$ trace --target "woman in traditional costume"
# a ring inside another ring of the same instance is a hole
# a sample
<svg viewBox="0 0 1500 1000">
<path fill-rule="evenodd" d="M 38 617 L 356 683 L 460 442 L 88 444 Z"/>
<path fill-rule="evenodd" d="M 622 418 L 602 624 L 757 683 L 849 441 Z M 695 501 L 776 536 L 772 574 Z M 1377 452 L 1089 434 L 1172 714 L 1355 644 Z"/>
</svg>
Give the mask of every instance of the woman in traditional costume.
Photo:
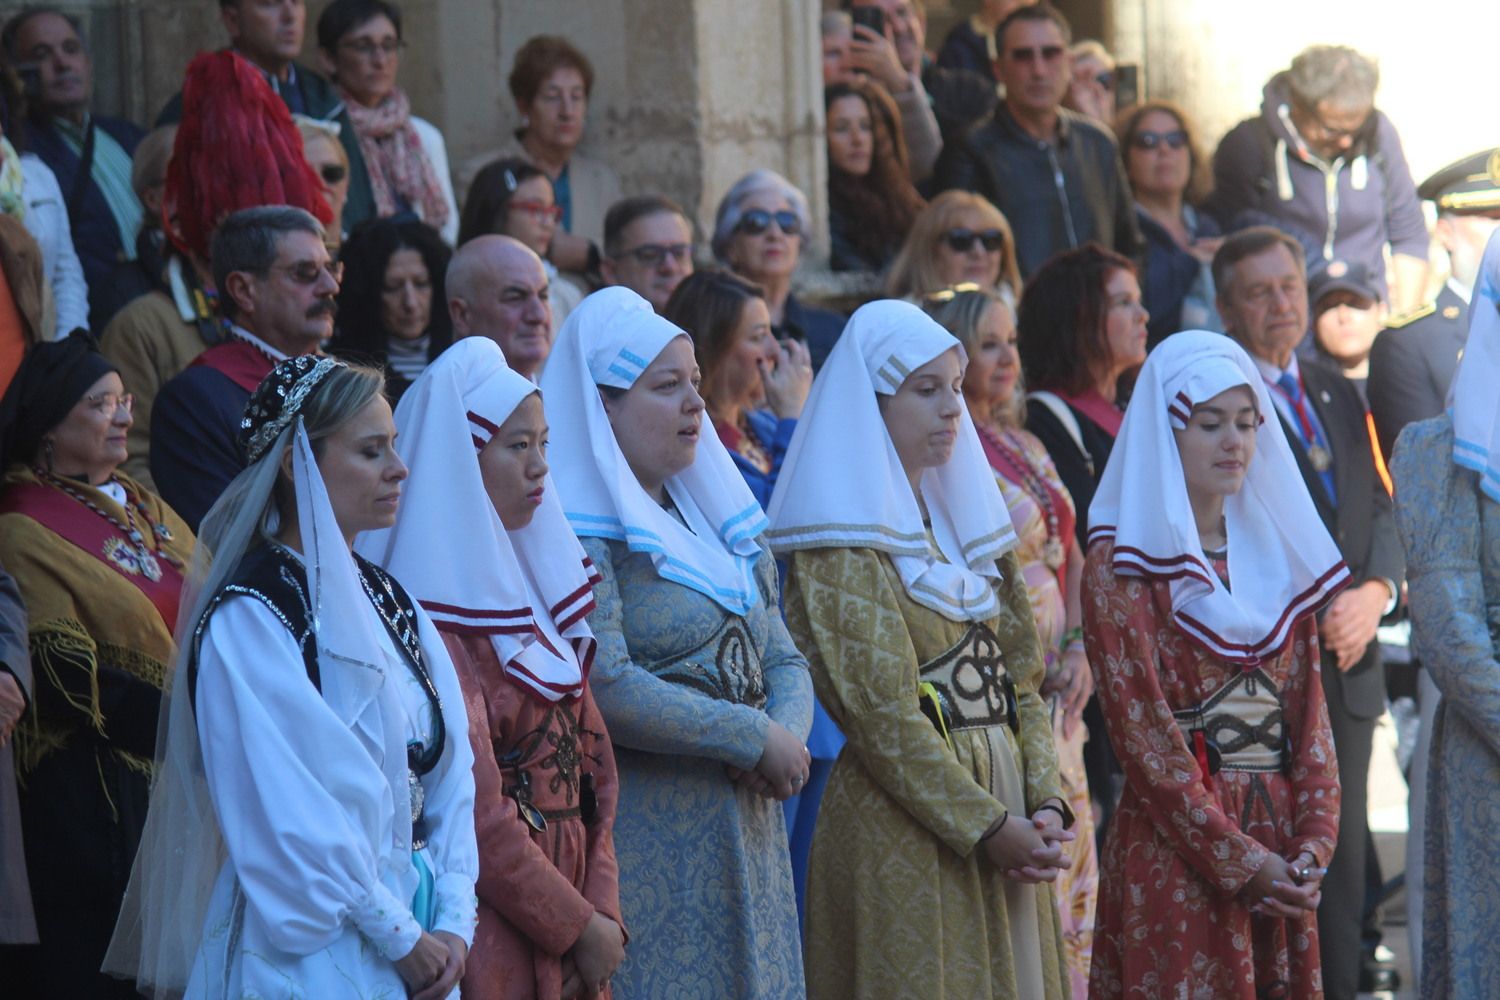
<svg viewBox="0 0 1500 1000">
<path fill-rule="evenodd" d="M 17 727 L 16 753 L 25 854 L 40 941 L 35 982 L 10 984 L 22 994 L 67 998 L 134 995 L 99 972 L 145 820 L 161 690 L 174 647 L 172 638 L 186 561 L 192 556 L 194 535 L 163 501 L 120 471 L 133 402 L 116 371 L 84 333 L 33 346 L 0 405 L 5 471 L 0 493 L 0 563 L 14 576 L 26 609 L 34 684 L 30 706 Z"/>
<path fill-rule="evenodd" d="M 1158 345 L 1143 369 L 1093 505 L 1084 584 L 1085 641 L 1108 734 L 1125 772 L 1126 789 L 1104 844 L 1090 986 L 1090 997 L 1206 995 L 1217 999 L 1322 996 L 1316 918 L 1320 884 L 1336 842 L 1340 799 L 1336 761 L 1321 684 L 1314 615 L 1350 576 L 1312 505 L 1254 363 L 1234 341 L 1217 334 L 1188 330 Z"/>
<path fill-rule="evenodd" d="M 472 761 L 461 689 L 437 630 L 392 577 L 351 552 L 357 533 L 393 524 L 406 471 L 394 448 L 395 431 L 380 371 L 307 355 L 281 362 L 251 396 L 239 433 L 249 464 L 205 517 L 200 548 L 213 558 L 195 561 L 184 602 L 179 659 L 164 711 L 167 719 L 146 833 L 106 969 L 134 977 L 148 994 L 205 997 L 455 996 L 475 922 L 474 885 L 478 870 L 474 831 Z"/>
<path fill-rule="evenodd" d="M 778 612 L 776 567 L 761 538 L 766 518 L 706 417 L 690 338 L 628 288 L 597 291 L 565 323 L 541 381 L 551 425 L 553 475 L 568 518 L 600 575 L 589 623 L 599 643 L 590 682 L 615 748 L 621 788 L 615 834 L 623 915 L 631 933 L 630 953 L 612 981 L 615 997 L 795 998 L 804 995 L 803 975 L 786 830 L 778 803 L 806 783 L 812 696 L 805 659 L 792 643 Z"/>
<path fill-rule="evenodd" d="M 397 408 L 398 449 L 411 470 L 395 527 L 364 536 L 358 548 L 400 579 L 432 617 L 452 657 L 464 694 L 475 761 L 476 823 L 480 851 L 479 922 L 463 981 L 464 1000 L 552 1000 L 596 989 L 608 997 L 608 978 L 624 956 L 613 832 L 618 786 L 613 750 L 586 680 L 596 643 L 584 617 L 594 608 L 592 584 L 599 578 L 568 523 L 547 472 L 547 425 L 536 384 L 508 368 L 499 346 L 485 337 L 458 341 L 415 382 Z"/>
<path fill-rule="evenodd" d="M 1082 551 L 1074 535 L 1075 511 L 1042 442 L 1022 427 L 1025 402 L 1012 308 L 995 291 L 949 289 L 924 297 L 924 309 L 961 342 L 969 359 L 963 382 L 964 399 L 1020 541 L 1016 548 L 1047 667 L 1041 691 L 1048 701 L 1063 793 L 1077 820 L 1074 841 L 1067 846 L 1072 865 L 1059 873 L 1054 889 L 1060 911 L 1072 996 L 1081 998 L 1087 993 L 1098 870 L 1093 818 L 1082 753 L 1088 736 L 1080 715 L 1092 691 L 1092 677 L 1084 651 L 1081 601 Z"/>
<path fill-rule="evenodd" d="M 1038 691 L 1045 670 L 1011 522 L 962 398 L 964 349 L 914 304 L 883 300 L 858 309 L 829 356 L 797 428 L 770 507 L 772 546 L 789 558 L 786 612 L 790 630 L 810 660 L 819 699 L 848 738 L 825 791 L 812 847 L 806 905 L 809 997 L 893 998 L 1064 997 L 1067 983 L 1057 909 L 1050 886 L 1064 858 L 1073 816 L 1062 798 L 1047 706 Z"/>
<path fill-rule="evenodd" d="M 1500 995 L 1500 968 L 1493 959 L 1500 922 L 1494 903 L 1500 874 L 1494 864 L 1494 809 L 1500 783 L 1500 752 L 1495 738 L 1500 729 L 1500 667 L 1491 623 L 1497 587 L 1497 505 L 1500 501 L 1500 404 L 1493 389 L 1500 358 L 1500 241 L 1492 236 L 1486 248 L 1470 314 L 1469 333 L 1446 415 L 1409 426 L 1398 439 L 1391 467 L 1396 486 L 1396 519 L 1405 549 L 1415 649 L 1440 691 L 1429 759 L 1425 867 L 1419 874 L 1425 882 L 1420 990 L 1422 997 L 1484 997 Z"/>
</svg>

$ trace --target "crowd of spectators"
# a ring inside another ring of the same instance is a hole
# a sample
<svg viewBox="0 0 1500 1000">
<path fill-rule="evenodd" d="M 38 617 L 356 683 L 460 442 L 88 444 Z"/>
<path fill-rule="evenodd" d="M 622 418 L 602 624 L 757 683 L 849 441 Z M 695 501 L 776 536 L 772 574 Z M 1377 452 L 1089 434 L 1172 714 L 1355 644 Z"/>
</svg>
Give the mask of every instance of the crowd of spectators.
<svg viewBox="0 0 1500 1000">
<path fill-rule="evenodd" d="M 1440 413 L 1462 346 L 1485 242 L 1500 220 L 1500 160 L 1485 151 L 1414 185 L 1395 124 L 1378 109 L 1375 60 L 1342 45 L 1312 45 L 1266 83 L 1261 109 L 1224 135 L 1212 156 L 1187 110 L 1165 99 L 1116 106 L 1120 67 L 1098 41 L 1076 39 L 1063 13 L 1035 0 L 987 0 L 932 46 L 921 0 L 845 0 L 821 17 L 830 271 L 866 273 L 885 296 L 921 306 L 965 345 L 974 379 L 962 388 L 1008 503 L 1045 521 L 1048 551 L 1031 554 L 1054 608 L 1038 626 L 1078 639 L 1077 581 L 1090 537 L 1089 512 L 1146 355 L 1183 329 L 1228 333 L 1256 363 L 1315 505 L 1355 579 L 1320 618 L 1324 682 L 1343 784 L 1341 826 L 1319 916 L 1326 995 L 1348 998 L 1373 975 L 1371 928 L 1382 883 L 1365 824 L 1364 778 L 1388 684 L 1375 629 L 1399 613 L 1403 574 L 1385 462 L 1403 425 Z M 331 0 L 315 21 L 317 69 L 297 63 L 308 27 L 304 3 L 219 0 L 227 48 L 197 57 L 152 128 L 94 114 L 92 55 L 79 19 L 62 7 L 26 7 L 0 33 L 0 387 L 34 345 L 91 330 L 109 367 L 92 393 L 111 402 L 111 447 L 91 461 L 89 481 L 129 476 L 131 509 L 147 510 L 166 542 L 194 530 L 247 463 L 239 427 L 246 401 L 279 361 L 322 352 L 382 368 L 391 405 L 454 343 L 475 336 L 495 341 L 512 371 L 539 383 L 564 322 L 599 288 L 623 286 L 692 337 L 706 415 L 762 508 L 769 502 L 814 380 L 845 331 L 846 314 L 801 289 L 815 230 L 807 193 L 767 166 L 753 166 L 717 197 L 707 233 L 675 192 L 634 189 L 605 160 L 581 151 L 597 81 L 586 38 L 532 37 L 518 48 L 506 82 L 519 127 L 451 166 L 442 130 L 415 114 L 397 76 L 407 52 L 401 8 L 388 0 Z M 1108 826 L 1122 779 L 1099 713 L 1066 640 L 1046 689 L 1091 736 L 1085 745 L 1058 715 L 1056 743 L 1088 769 L 1064 781 L 1067 799 Z M 0 942 L 43 939 L 74 916 L 36 900 L 36 923 L 0 921 Z M 40 770 L 19 806 L 38 832 L 69 819 L 36 811 L 49 777 Z M 1434 237 L 1448 256 L 1448 279 L 1429 304 L 1428 247 Z M 138 838 L 140 815 L 116 806 L 102 838 Z M 0 712 L 8 712 L 6 667 L 23 686 L 50 682 L 21 674 L 0 647 Z M 143 786 L 121 771 L 99 791 L 143 801 Z M 799 903 L 808 852 L 788 809 Z M 821 732 L 836 729 L 815 705 L 813 782 Z M 1076 877 L 1072 894 L 1092 909 L 1089 879 Z M 41 462 L 36 441 L 6 461 Z M 49 474 L 87 463 L 47 457 Z M 1430 235 L 1421 203 L 1438 212 Z"/>
</svg>

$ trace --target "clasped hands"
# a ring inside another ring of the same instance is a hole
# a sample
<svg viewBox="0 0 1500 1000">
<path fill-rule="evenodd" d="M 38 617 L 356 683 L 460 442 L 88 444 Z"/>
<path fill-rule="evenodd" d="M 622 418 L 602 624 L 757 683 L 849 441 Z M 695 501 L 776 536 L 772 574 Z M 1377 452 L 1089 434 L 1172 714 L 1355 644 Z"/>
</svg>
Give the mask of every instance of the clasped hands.
<svg viewBox="0 0 1500 1000">
<path fill-rule="evenodd" d="M 1039 807 L 1029 819 L 1020 815 L 1008 815 L 992 825 L 980 842 L 988 860 L 1008 878 L 1027 883 L 1054 882 L 1062 870 L 1070 868 L 1072 862 L 1065 852 L 1065 844 L 1074 840 L 1076 835 L 1071 831 L 1064 829 L 1062 816 L 1056 809 Z"/>
<path fill-rule="evenodd" d="M 1316 866 L 1316 860 L 1310 852 L 1302 851 L 1290 863 L 1278 854 L 1271 854 L 1243 890 L 1243 895 L 1250 902 L 1249 911 L 1257 915 L 1299 920 L 1306 912 L 1316 911 L 1321 899 L 1321 884 L 1327 870 Z"/>
<path fill-rule="evenodd" d="M 458 984 L 463 974 L 467 956 L 467 945 L 456 935 L 446 931 L 424 932 L 408 954 L 394 963 L 397 971 L 405 984 L 410 1000 L 444 1000 Z"/>
<path fill-rule="evenodd" d="M 801 791 L 809 777 L 811 762 L 810 752 L 806 746 L 782 725 L 771 720 L 763 753 L 756 767 L 747 771 L 727 764 L 725 770 L 731 780 L 757 794 L 783 802 Z"/>
</svg>

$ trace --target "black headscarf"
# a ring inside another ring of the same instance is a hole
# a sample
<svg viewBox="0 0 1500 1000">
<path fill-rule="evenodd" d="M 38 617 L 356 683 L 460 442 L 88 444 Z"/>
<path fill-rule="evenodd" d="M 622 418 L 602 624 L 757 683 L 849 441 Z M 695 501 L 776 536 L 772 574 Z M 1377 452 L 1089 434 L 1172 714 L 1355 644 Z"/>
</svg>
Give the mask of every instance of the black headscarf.
<svg viewBox="0 0 1500 1000">
<path fill-rule="evenodd" d="M 62 422 L 94 383 L 117 368 L 100 354 L 95 340 L 86 331 L 76 330 L 63 340 L 37 343 L 27 354 L 0 404 L 0 469 L 14 462 L 34 461 L 45 434 Z"/>
</svg>

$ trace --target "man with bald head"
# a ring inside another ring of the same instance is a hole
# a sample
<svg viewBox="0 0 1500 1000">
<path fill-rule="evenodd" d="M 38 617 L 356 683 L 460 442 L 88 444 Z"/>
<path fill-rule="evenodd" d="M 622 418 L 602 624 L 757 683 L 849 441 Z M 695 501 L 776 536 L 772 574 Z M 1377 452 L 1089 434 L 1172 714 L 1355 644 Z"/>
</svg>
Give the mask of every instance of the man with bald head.
<svg viewBox="0 0 1500 1000">
<path fill-rule="evenodd" d="M 486 235 L 467 242 L 454 254 L 446 274 L 446 290 L 454 337 L 485 336 L 498 344 L 511 368 L 535 382 L 550 352 L 553 337 L 549 282 L 540 258 L 524 244 L 508 236 Z"/>
</svg>

